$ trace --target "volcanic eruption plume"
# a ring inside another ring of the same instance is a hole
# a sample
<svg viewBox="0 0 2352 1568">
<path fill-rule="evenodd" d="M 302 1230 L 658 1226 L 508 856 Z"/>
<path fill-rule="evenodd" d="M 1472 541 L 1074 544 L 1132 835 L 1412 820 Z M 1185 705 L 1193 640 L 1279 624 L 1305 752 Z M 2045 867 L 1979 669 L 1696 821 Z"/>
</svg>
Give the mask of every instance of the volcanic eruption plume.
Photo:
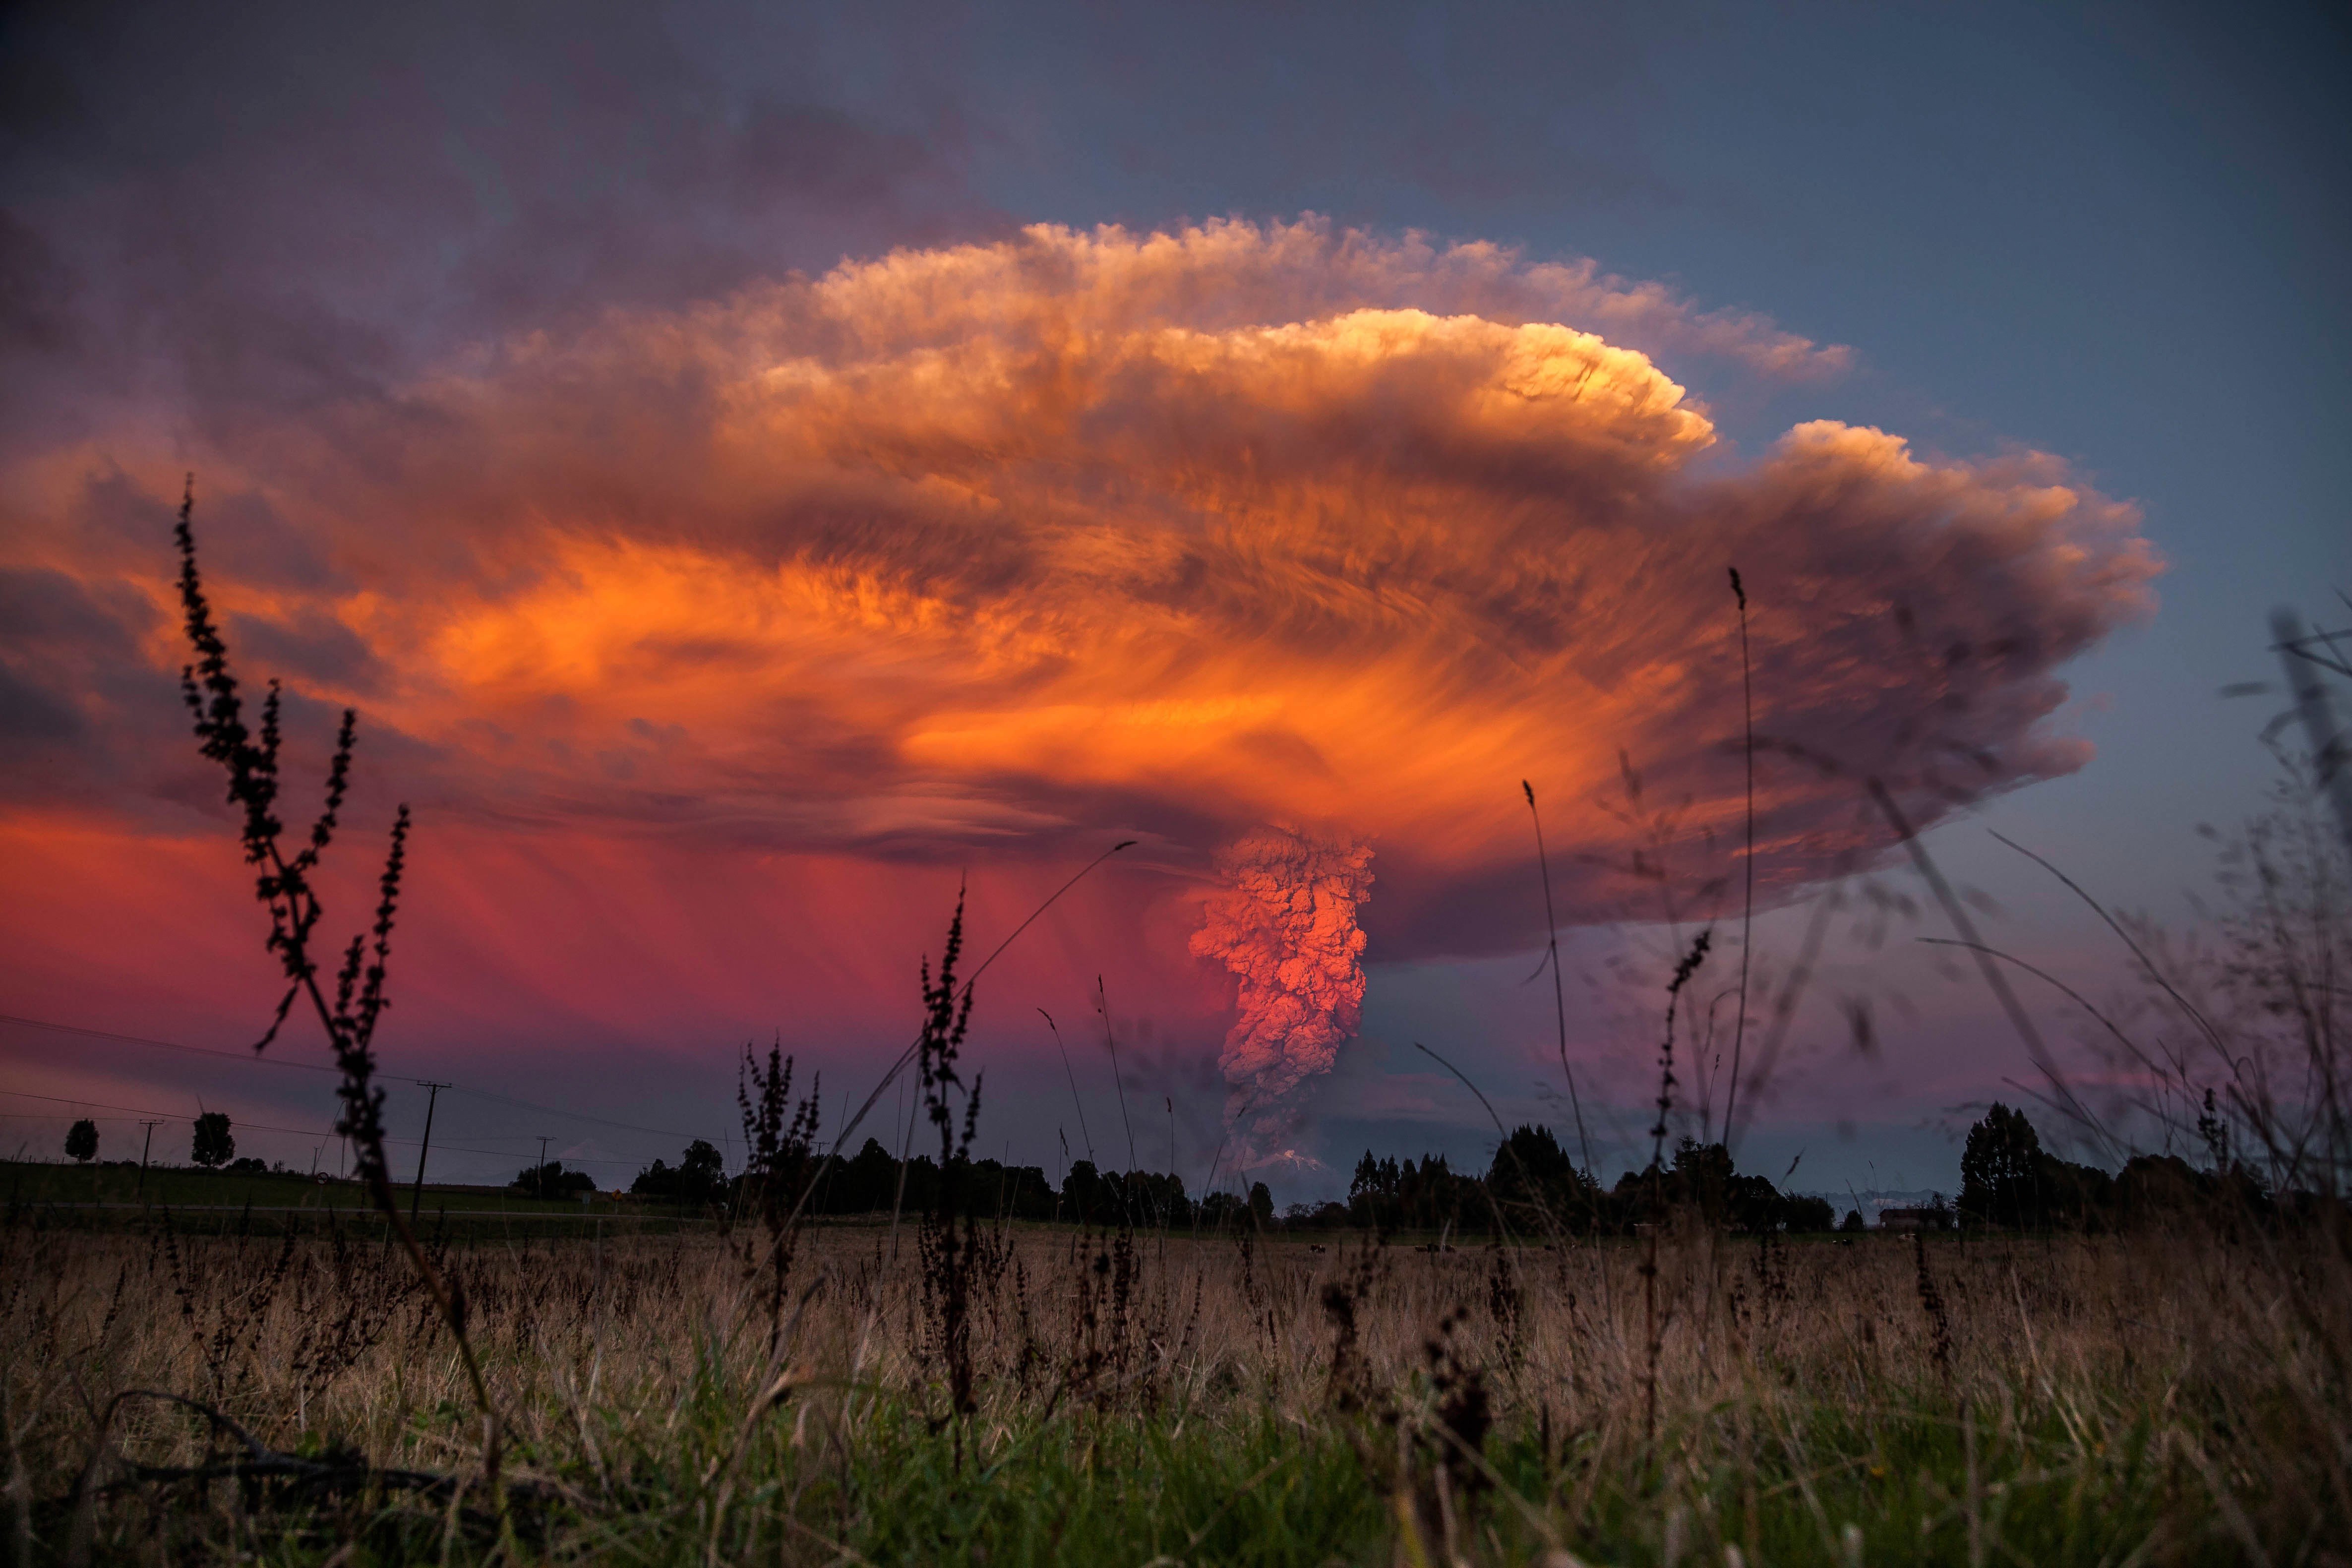
<svg viewBox="0 0 2352 1568">
<path fill-rule="evenodd" d="M 1216 866 L 1228 885 L 1205 903 L 1203 927 L 1189 940 L 1193 953 L 1223 962 L 1240 980 L 1236 1018 L 1228 1032 L 1219 1063 L 1231 1088 L 1225 1113 L 1230 1125 L 1249 1119 L 1241 1134 L 1241 1168 L 1278 1157 L 1282 1151 L 1267 1146 L 1297 1120 L 1297 1093 L 1306 1081 L 1332 1068 L 1339 1048 L 1358 1029 L 1366 983 L 1360 958 L 1367 942 L 1356 912 L 1371 888 L 1370 848 L 1342 837 L 1317 838 L 1283 825 L 1255 827 L 1218 854 Z"/>
<path fill-rule="evenodd" d="M 1540 951 L 1555 928 L 1622 918 L 1663 857 L 1703 878 L 1747 832 L 1754 731 L 1754 880 L 1759 909 L 1889 848 L 1884 817 L 1855 809 L 1858 781 L 1876 780 L 1915 828 L 2088 760 L 2063 671 L 2152 605 L 2157 563 L 2132 509 L 2042 453 L 1937 458 L 1876 426 L 1815 419 L 1733 454 L 1689 377 L 1750 397 L 1755 380 L 1834 374 L 1844 354 L 1642 285 L 1468 241 L 1444 248 L 1308 222 L 1140 232 L 1043 227 L 778 277 L 691 310 L 622 307 L 456 354 L 379 395 L 248 405 L 197 450 L 140 435 L 0 461 L 0 940 L 86 974 L 53 889 L 98 886 L 79 823 L 106 815 L 110 886 L 149 888 L 187 809 L 176 665 L 152 618 L 177 592 L 151 543 L 193 460 L 247 550 L 300 549 L 224 603 L 237 639 L 319 712 L 357 706 L 403 740 L 400 789 L 469 840 L 447 902 L 480 922 L 447 951 L 486 996 L 542 975 L 519 1026 L 558 1005 L 669 1032 L 658 994 L 730 998 L 715 1017 L 765 1016 L 769 950 L 750 935 L 814 907 L 808 990 L 862 1027 L 910 898 L 966 866 L 1016 904 L 1122 837 L 1164 851 L 1153 868 L 1076 890 L 1070 930 L 1129 920 L 1169 996 L 1194 998 L 1198 952 L 1242 977 L 1224 1068 L 1251 1143 L 1268 1155 L 1357 1022 L 1360 919 L 1398 963 Z M 1533 779 L 1559 841 L 1549 924 L 1517 779 Z M 1623 753 L 1676 812 L 1660 826 L 1613 810 Z M 1205 864 L 1233 845 L 1204 931 L 1180 868 Z M 1744 637 L 1724 577 L 1734 563 L 1755 605 Z M 1369 844 L 1379 847 L 1382 897 L 1361 909 Z"/>
</svg>

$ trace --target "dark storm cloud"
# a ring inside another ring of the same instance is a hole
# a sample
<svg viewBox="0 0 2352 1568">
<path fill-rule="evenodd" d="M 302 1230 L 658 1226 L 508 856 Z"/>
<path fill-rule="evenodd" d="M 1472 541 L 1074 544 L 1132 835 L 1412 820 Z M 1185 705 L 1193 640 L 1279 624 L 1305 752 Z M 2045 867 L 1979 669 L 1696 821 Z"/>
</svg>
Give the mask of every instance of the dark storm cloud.
<svg viewBox="0 0 2352 1568">
<path fill-rule="evenodd" d="M 125 784 L 152 787 L 152 779 L 125 777 L 132 753 L 123 743 L 155 733 L 170 716 L 172 693 L 161 682 L 142 641 L 154 618 L 143 597 L 128 588 L 82 583 L 61 572 L 40 568 L 0 568 L 0 626 L 8 629 L 0 645 L 0 792 L 13 801 L 72 802 L 119 798 Z"/>
<path fill-rule="evenodd" d="M 625 306 L 667 306 L 722 293 L 750 278 L 830 263 L 845 252 L 990 221 L 961 194 L 964 132 L 955 98 L 922 61 L 929 30 L 911 27 L 859 105 L 840 99 L 824 37 L 778 12 L 676 15 L 640 5 L 331 7 L 101 5 L 26 7 L 9 19 L 0 72 L 0 346 L 42 371 L 37 384 L 12 377 L 6 417 L 53 435 L 89 415 L 58 394 L 183 395 L 187 415 L 217 436 L 258 415 L 381 396 L 388 383 L 454 343 Z"/>
</svg>

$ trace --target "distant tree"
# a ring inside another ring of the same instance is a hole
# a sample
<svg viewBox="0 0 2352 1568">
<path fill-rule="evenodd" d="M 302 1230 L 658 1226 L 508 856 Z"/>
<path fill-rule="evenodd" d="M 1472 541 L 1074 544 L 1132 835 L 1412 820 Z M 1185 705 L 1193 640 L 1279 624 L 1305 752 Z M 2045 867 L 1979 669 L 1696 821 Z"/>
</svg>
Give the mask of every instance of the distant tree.
<svg viewBox="0 0 2352 1568">
<path fill-rule="evenodd" d="M 235 1147 L 230 1120 L 226 1113 L 207 1112 L 199 1116 L 194 1122 L 191 1157 L 197 1165 L 209 1169 L 216 1169 L 234 1158 Z"/>
<path fill-rule="evenodd" d="M 1732 1160 L 1723 1142 L 1701 1144 L 1695 1139 L 1685 1135 L 1674 1153 L 1667 1188 L 1679 1202 L 1697 1208 L 1711 1224 L 1722 1224 L 1729 1215 L 1735 1173 Z"/>
<path fill-rule="evenodd" d="M 2126 1163 L 2116 1185 L 2126 1218 L 2139 1223 L 2160 1223 L 2174 1218 L 2198 1205 L 2215 1185 L 2213 1178 L 2194 1169 L 2178 1155 L 2137 1155 Z"/>
<path fill-rule="evenodd" d="M 1351 1183 L 1349 1200 L 1355 1224 L 1388 1231 L 1400 1224 L 1400 1197 L 1404 1173 L 1394 1156 L 1381 1160 L 1367 1150 L 1356 1169 Z"/>
<path fill-rule="evenodd" d="M 595 1180 L 585 1172 L 566 1171 L 560 1161 L 551 1161 L 545 1164 L 524 1168 L 509 1185 L 510 1190 L 542 1197 L 562 1197 L 595 1191 Z"/>
<path fill-rule="evenodd" d="M 266 1174 L 269 1169 L 266 1162 L 257 1157 L 243 1157 L 230 1162 L 226 1168 L 229 1172 L 241 1173 Z"/>
<path fill-rule="evenodd" d="M 82 1119 L 75 1122 L 68 1132 L 65 1142 L 65 1152 L 68 1157 L 84 1163 L 95 1158 L 99 1146 L 98 1131 L 93 1120 Z"/>
<path fill-rule="evenodd" d="M 1118 1216 L 1118 1192 L 1103 1178 L 1092 1160 L 1074 1160 L 1066 1174 L 1061 1187 L 1066 1216 L 1079 1224 L 1107 1224 Z"/>
<path fill-rule="evenodd" d="M 1960 1162 L 1962 1186 L 1958 1208 L 1969 1223 L 2025 1227 L 2043 1224 L 2042 1152 L 2038 1135 L 2024 1113 L 1997 1102 L 1969 1132 Z"/>
<path fill-rule="evenodd" d="M 2100 1168 L 2069 1162 L 2044 1152 L 2039 1160 L 2037 1194 L 2041 1206 L 2041 1223 L 2051 1226 L 2070 1226 L 2088 1229 L 2100 1228 L 2108 1222 L 2115 1205 L 2116 1179 Z"/>
<path fill-rule="evenodd" d="M 637 1174 L 631 1186 L 632 1194 L 681 1204 L 703 1205 L 718 1201 L 725 1193 L 724 1158 L 719 1150 L 706 1140 L 693 1140 L 683 1153 L 679 1166 L 673 1168 L 658 1158 Z"/>
<path fill-rule="evenodd" d="M 1817 1196 L 1790 1194 L 1781 1199 L 1781 1213 L 1786 1228 L 1792 1233 L 1818 1233 L 1830 1231 L 1835 1222 L 1834 1211 L 1827 1201 Z"/>
<path fill-rule="evenodd" d="M 1199 1209 L 1199 1219 L 1202 1226 L 1212 1229 L 1221 1228 L 1229 1225 L 1238 1226 L 1246 1205 L 1238 1194 L 1229 1192 L 1213 1192 L 1203 1199 Z"/>
<path fill-rule="evenodd" d="M 716 1194 L 724 1184 L 724 1158 L 719 1150 L 706 1140 L 698 1139 L 691 1142 L 682 1156 L 679 1173 L 684 1184 L 689 1190 Z"/>
<path fill-rule="evenodd" d="M 1262 1181 L 1253 1184 L 1248 1197 L 1248 1207 L 1256 1226 L 1262 1229 L 1271 1227 L 1275 1220 L 1275 1205 L 1268 1188 Z"/>
<path fill-rule="evenodd" d="M 1352 1223 L 1389 1232 L 1400 1229 L 1444 1230 L 1447 1228 L 1485 1227 L 1494 1211 L 1493 1194 L 1486 1179 L 1452 1171 L 1444 1153 L 1412 1158 L 1373 1160 L 1368 1153 L 1358 1168 L 1349 1199 Z M 1523 1183 L 1510 1191 L 1515 1196 L 1528 1190 Z"/>
<path fill-rule="evenodd" d="M 1590 1228 L 1598 1207 L 1599 1189 L 1573 1163 L 1549 1127 L 1521 1125 L 1497 1149 L 1486 1179 L 1490 1191 L 1507 1214 L 1518 1209 L 1538 1211 L 1528 1215 L 1529 1224 L 1558 1225 L 1577 1233 Z M 1360 1184 L 1366 1173 L 1360 1164 L 1358 1177 Z"/>
<path fill-rule="evenodd" d="M 869 1213 L 888 1209 L 896 1199 L 899 1173 L 899 1162 L 874 1138 L 869 1136 L 856 1156 L 835 1167 L 829 1179 L 827 1196 L 832 1213 Z"/>
<path fill-rule="evenodd" d="M 1838 1229 L 1843 1234 L 1864 1234 L 1867 1227 L 1864 1219 L 1858 1209 L 1850 1209 Z"/>
</svg>

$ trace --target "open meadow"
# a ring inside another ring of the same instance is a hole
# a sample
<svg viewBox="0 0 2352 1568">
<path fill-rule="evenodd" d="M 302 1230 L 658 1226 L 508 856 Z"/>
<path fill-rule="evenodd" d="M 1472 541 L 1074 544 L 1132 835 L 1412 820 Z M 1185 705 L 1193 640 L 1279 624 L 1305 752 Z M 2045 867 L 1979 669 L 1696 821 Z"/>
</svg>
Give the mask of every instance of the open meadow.
<svg viewBox="0 0 2352 1568">
<path fill-rule="evenodd" d="M 2114 1237 L 1739 1237 L 1684 1226 L 1657 1245 L 1654 1300 L 1645 1296 L 1646 1239 L 1451 1247 L 1366 1233 L 1192 1235 L 1020 1225 L 961 1228 L 952 1258 L 930 1223 L 829 1224 L 791 1237 L 781 1274 L 768 1232 L 570 1241 L 427 1238 L 443 1278 L 457 1291 L 501 1431 L 492 1475 L 482 1420 L 444 1320 L 402 1253 L 366 1233 L 194 1237 L 155 1217 L 127 1234 L 68 1229 L 19 1207 L 5 1230 L 0 1314 L 15 1546 L 21 1561 L 1043 1563 L 2341 1563 L 2347 1535 L 2346 1347 L 2352 1344 L 2352 1266 L 2341 1248 L 2198 1228 Z"/>
</svg>

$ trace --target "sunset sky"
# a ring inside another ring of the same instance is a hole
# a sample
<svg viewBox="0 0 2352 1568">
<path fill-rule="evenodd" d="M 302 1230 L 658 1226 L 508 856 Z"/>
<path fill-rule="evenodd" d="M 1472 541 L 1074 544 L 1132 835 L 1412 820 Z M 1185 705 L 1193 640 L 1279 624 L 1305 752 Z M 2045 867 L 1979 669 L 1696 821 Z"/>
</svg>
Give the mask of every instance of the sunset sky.
<svg viewBox="0 0 2352 1568">
<path fill-rule="evenodd" d="M 501 1180 L 546 1147 L 609 1184 L 730 1124 L 740 1050 L 776 1040 L 821 1077 L 829 1131 L 907 1042 L 960 885 L 983 955 L 1085 863 L 1125 839 L 981 981 L 971 1058 L 986 1071 L 982 1145 L 1024 1163 L 1253 1168 L 1285 1202 L 1339 1190 L 1363 1148 L 1486 1164 L 1494 1127 L 1434 1049 L 1515 1120 L 1568 1124 L 1527 780 L 1543 809 L 1572 1063 L 1604 1177 L 1641 1159 L 1672 956 L 1712 923 L 1682 1123 L 1719 1116 L 1745 872 L 1740 573 L 1759 742 L 1751 1049 L 1825 887 L 1844 897 L 1739 1157 L 1801 1189 L 1956 1187 L 1954 1132 L 2033 1069 L 1976 980 L 1916 940 L 1950 934 L 1867 793 L 1880 780 L 2002 944 L 2099 994 L 2124 978 L 2102 926 L 1989 827 L 2048 855 L 2112 903 L 2176 920 L 2274 775 L 2259 740 L 2284 700 L 2222 689 L 2276 678 L 2269 609 L 2348 623 L 2347 46 L 2341 22 L 2293 5 L 2215 20 L 2163 7 L 941 6 L 184 7 L 22 6 L 0 32 L 0 1145 L 51 1158 L 73 1116 L 99 1116 L 104 1155 L 136 1154 L 139 1119 L 228 1110 L 243 1153 L 335 1163 L 322 1043 L 298 1032 L 251 1061 L 274 976 L 227 812 L 180 708 L 170 522 L 189 472 L 205 581 L 247 679 L 283 679 L 302 803 L 344 705 L 360 711 L 359 767 L 328 919 L 357 930 L 395 802 L 417 819 L 382 1047 L 395 1133 L 413 1139 L 436 1078 L 435 1174 Z M 2054 1042 L 2083 1022 L 2047 991 L 2028 997 Z"/>
</svg>

